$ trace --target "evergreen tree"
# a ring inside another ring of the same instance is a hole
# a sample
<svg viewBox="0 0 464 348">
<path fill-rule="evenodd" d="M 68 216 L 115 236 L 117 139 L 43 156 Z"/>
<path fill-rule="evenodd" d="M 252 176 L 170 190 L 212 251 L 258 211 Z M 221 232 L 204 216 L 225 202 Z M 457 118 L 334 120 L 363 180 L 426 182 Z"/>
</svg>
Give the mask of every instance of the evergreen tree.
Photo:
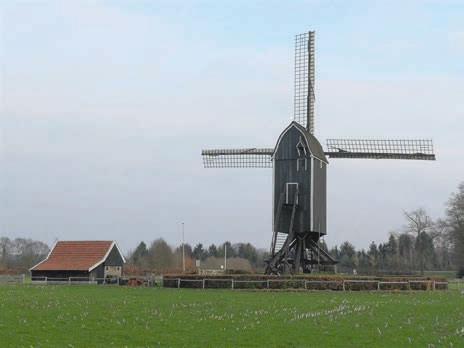
<svg viewBox="0 0 464 348">
<path fill-rule="evenodd" d="M 205 260 L 207 256 L 207 252 L 203 249 L 203 247 L 202 243 L 198 243 L 194 248 L 192 254 L 193 252 L 193 257 L 198 260 Z"/>
<path fill-rule="evenodd" d="M 220 256 L 218 254 L 218 250 L 215 244 L 211 244 L 208 248 L 208 257 L 216 257 Z"/>
<path fill-rule="evenodd" d="M 340 246 L 340 266 L 346 271 L 352 271 L 352 270 L 357 268 L 358 264 L 357 256 L 356 253 L 355 249 L 353 245 L 347 241 Z"/>
<path fill-rule="evenodd" d="M 221 245 L 218 246 L 217 251 L 217 255 L 215 256 L 223 258 L 225 254 L 225 248 L 227 248 L 227 258 L 231 258 L 237 256 L 235 252 L 235 250 L 232 246 L 232 244 L 228 241 L 227 241 Z"/>
<path fill-rule="evenodd" d="M 257 251 L 255 247 L 249 243 L 239 243 L 236 248 L 237 249 L 236 256 L 249 260 L 252 265 L 256 265 L 257 259 L 258 258 Z"/>
<path fill-rule="evenodd" d="M 359 273 L 368 274 L 370 274 L 372 271 L 370 266 L 369 257 L 367 253 L 366 253 L 364 249 L 361 249 L 363 250 L 357 252 L 358 265 L 359 269 Z"/>
<path fill-rule="evenodd" d="M 390 234 L 389 240 L 387 244 L 386 245 L 387 263 L 387 267 L 388 267 L 390 271 L 395 271 L 395 272 L 399 270 L 398 243 L 398 242 L 394 234 Z"/>
<path fill-rule="evenodd" d="M 379 253 L 377 247 L 377 246 L 374 241 L 372 241 L 369 247 L 369 249 L 367 253 L 369 259 L 369 263 L 371 271 L 371 272 L 375 272 L 378 268 L 378 263 Z"/>
<path fill-rule="evenodd" d="M 145 264 L 146 260 L 146 256 L 148 255 L 148 250 L 146 245 L 143 241 L 139 243 L 139 244 L 135 250 L 130 257 L 130 262 L 135 265 L 139 267 L 141 267 Z"/>
</svg>

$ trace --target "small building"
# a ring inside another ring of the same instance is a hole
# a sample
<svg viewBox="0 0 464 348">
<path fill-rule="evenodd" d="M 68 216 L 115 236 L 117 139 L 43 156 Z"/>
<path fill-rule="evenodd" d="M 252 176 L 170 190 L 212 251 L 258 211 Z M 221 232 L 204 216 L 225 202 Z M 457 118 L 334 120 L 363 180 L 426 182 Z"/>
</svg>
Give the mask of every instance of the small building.
<svg viewBox="0 0 464 348">
<path fill-rule="evenodd" d="M 117 277 L 121 278 L 125 259 L 120 249 L 114 241 L 58 241 L 51 250 L 45 259 L 30 269 L 32 279 L 42 279 L 46 277 L 49 279 L 67 279 L 71 277 L 80 278 L 85 278 L 90 280 L 94 280 L 98 278 Z"/>
</svg>

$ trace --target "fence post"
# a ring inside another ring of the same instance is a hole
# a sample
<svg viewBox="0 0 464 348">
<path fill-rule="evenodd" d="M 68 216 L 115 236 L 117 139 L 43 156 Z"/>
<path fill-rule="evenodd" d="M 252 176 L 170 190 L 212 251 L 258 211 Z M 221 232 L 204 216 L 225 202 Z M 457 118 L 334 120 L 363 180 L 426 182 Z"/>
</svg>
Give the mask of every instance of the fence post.
<svg viewBox="0 0 464 348">
<path fill-rule="evenodd" d="M 306 291 L 307 289 L 307 280 L 304 280 L 304 287 Z"/>
<path fill-rule="evenodd" d="M 346 290 L 345 285 L 345 281 L 343 278 L 343 284 L 342 282 L 343 287 L 343 291 L 345 291 Z"/>
<path fill-rule="evenodd" d="M 204 290 L 205 288 L 205 279 L 202 280 L 202 286 Z"/>
<path fill-rule="evenodd" d="M 179 289 L 180 287 L 180 281 L 181 281 L 179 277 L 177 280 L 178 285 L 177 283 L 178 287 Z"/>
<path fill-rule="evenodd" d="M 45 284 L 48 285 L 48 277 L 45 277 Z"/>
<path fill-rule="evenodd" d="M 233 291 L 234 287 L 234 280 L 232 277 L 231 282 L 231 288 Z"/>
<path fill-rule="evenodd" d="M 436 283 L 435 285 L 435 280 L 433 280 L 432 283 L 432 290 L 435 291 L 435 287 Z"/>
<path fill-rule="evenodd" d="M 68 285 L 72 284 L 71 283 L 71 277 L 68 277 Z"/>
<path fill-rule="evenodd" d="M 267 283 L 267 289 L 270 289 L 270 282 L 268 278 Z"/>
<path fill-rule="evenodd" d="M 377 284 L 377 290 L 380 291 L 380 281 L 378 281 Z"/>
<path fill-rule="evenodd" d="M 22 274 L 22 284 L 26 283 L 25 282 L 25 274 Z"/>
</svg>

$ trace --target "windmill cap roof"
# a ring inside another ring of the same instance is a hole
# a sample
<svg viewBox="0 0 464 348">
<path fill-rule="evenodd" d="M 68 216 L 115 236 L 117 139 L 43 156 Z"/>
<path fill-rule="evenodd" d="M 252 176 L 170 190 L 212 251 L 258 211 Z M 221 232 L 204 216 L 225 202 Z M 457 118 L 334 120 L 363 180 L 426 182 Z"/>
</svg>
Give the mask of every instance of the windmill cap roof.
<svg viewBox="0 0 464 348">
<path fill-rule="evenodd" d="M 277 146 L 278 146 L 281 138 L 287 131 L 293 127 L 297 128 L 304 136 L 308 145 L 308 147 L 312 155 L 322 161 L 328 163 L 328 161 L 322 146 L 316 137 L 311 133 L 304 127 L 298 123 L 293 120 L 288 127 L 282 132 L 277 143 L 276 147 L 274 151 L 277 150 Z"/>
</svg>

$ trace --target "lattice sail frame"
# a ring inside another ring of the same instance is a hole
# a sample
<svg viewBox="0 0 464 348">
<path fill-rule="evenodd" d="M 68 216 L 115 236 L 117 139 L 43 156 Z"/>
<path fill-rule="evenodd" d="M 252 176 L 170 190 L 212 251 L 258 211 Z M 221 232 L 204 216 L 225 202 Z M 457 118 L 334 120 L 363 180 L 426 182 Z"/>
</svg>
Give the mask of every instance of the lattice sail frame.
<svg viewBox="0 0 464 348">
<path fill-rule="evenodd" d="M 205 168 L 273 168 L 272 156 L 274 149 L 270 148 L 245 148 L 243 149 L 216 149 L 202 150 L 203 163 Z"/>
<path fill-rule="evenodd" d="M 314 134 L 315 122 L 314 118 L 315 110 L 315 93 L 314 89 L 315 83 L 315 31 L 309 31 L 309 32 L 297 35 L 295 38 L 295 69 L 294 92 L 294 120 L 306 128 L 312 134 Z"/>
<path fill-rule="evenodd" d="M 435 156 L 433 148 L 433 142 L 429 139 L 327 139 L 327 151 L 324 153 L 331 158 L 374 159 L 396 159 L 419 160 L 435 160 Z"/>
</svg>

